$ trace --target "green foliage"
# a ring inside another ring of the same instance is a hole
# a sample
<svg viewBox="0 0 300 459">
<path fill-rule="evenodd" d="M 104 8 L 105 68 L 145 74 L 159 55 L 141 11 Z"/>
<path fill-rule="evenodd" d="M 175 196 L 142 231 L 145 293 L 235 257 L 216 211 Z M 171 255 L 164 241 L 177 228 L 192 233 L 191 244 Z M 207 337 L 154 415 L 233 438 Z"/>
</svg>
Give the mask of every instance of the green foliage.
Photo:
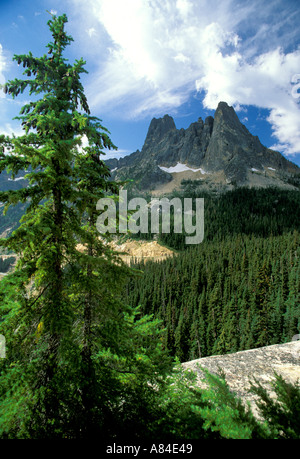
<svg viewBox="0 0 300 459">
<path fill-rule="evenodd" d="M 275 397 L 273 396 L 255 379 L 251 389 L 259 398 L 257 404 L 260 410 L 262 416 L 266 421 L 270 432 L 269 436 L 273 439 L 300 439 L 300 387 L 299 380 L 295 385 L 283 379 L 283 377 L 275 373 L 275 379 L 272 384 L 275 393 Z"/>
<path fill-rule="evenodd" d="M 220 439 L 221 435 L 205 427 L 205 419 L 200 412 L 206 405 L 202 398 L 204 392 L 197 387 L 196 378 L 196 374 L 183 369 L 176 359 L 174 368 L 165 382 L 159 393 L 157 402 L 161 414 L 154 424 L 156 438 L 163 441 L 166 437 L 169 441 L 189 439 L 189 440 L 198 439 Z"/>
<path fill-rule="evenodd" d="M 184 187 L 183 191 L 173 193 L 172 197 L 204 198 L 204 220 L 205 224 L 204 241 L 219 241 L 227 237 L 239 234 L 261 237 L 266 237 L 280 235 L 296 230 L 300 231 L 300 196 L 299 191 L 285 190 L 274 188 L 259 189 L 253 188 L 250 189 L 241 187 L 236 189 L 218 194 L 213 194 L 212 192 L 198 191 Z M 171 232 L 167 234 L 160 233 L 159 240 L 161 243 L 178 250 L 185 250 L 189 248 L 185 243 L 185 234 L 178 234 L 174 233 L 171 224 Z"/>
<path fill-rule="evenodd" d="M 266 427 L 255 418 L 250 408 L 250 405 L 245 405 L 235 394 L 231 392 L 226 382 L 224 375 L 216 375 L 209 373 L 206 369 L 202 369 L 205 374 L 204 382 L 208 385 L 208 390 L 203 390 L 202 394 L 203 406 L 199 407 L 192 405 L 192 410 L 200 415 L 204 421 L 204 429 L 210 429 L 214 432 L 219 432 L 222 438 L 233 439 L 244 439 L 267 438 L 268 434 Z"/>
<path fill-rule="evenodd" d="M 15 261 L 15 259 L 14 257 L 10 257 L 2 258 L 0 256 L 0 273 L 6 273 L 10 268 Z"/>
<path fill-rule="evenodd" d="M 126 289 L 128 302 L 134 306 L 140 304 L 143 312 L 160 318 L 167 330 L 165 346 L 182 361 L 186 361 L 214 354 L 221 354 L 290 341 L 294 335 L 298 333 L 300 312 L 299 285 L 300 272 L 299 257 L 299 233 L 295 231 L 281 236 L 265 238 L 238 235 L 215 241 L 207 241 L 161 262 L 136 263 L 135 267 L 143 270 L 143 276 L 132 279 Z"/>
<path fill-rule="evenodd" d="M 99 435 L 114 436 L 121 431 L 131 432 L 135 424 L 134 413 L 142 408 L 144 400 L 152 403 L 154 389 L 148 383 L 162 376 L 170 363 L 162 350 L 160 325 L 146 317 L 138 317 L 137 309 L 126 305 L 122 300 L 122 287 L 132 273 L 129 269 L 110 248 L 105 239 L 100 239 L 96 229 L 96 203 L 100 197 L 117 194 L 119 185 L 110 180 L 110 172 L 101 159 L 103 148 L 115 148 L 99 119 L 91 116 L 79 75 L 85 72 L 82 58 L 71 65 L 63 56 L 65 48 L 72 40 L 63 29 L 68 18 L 64 15 L 50 19 L 48 23 L 53 39 L 48 45 L 48 55 L 37 58 L 31 54 L 15 56 L 14 60 L 23 65 L 26 78 L 6 82 L 3 91 L 14 97 L 28 89 L 29 95 L 36 96 L 36 100 L 23 106 L 19 118 L 25 132 L 20 138 L 0 136 L 3 152 L 0 156 L 0 172 L 5 170 L 13 178 L 21 171 L 27 170 L 23 186 L 1 191 L 0 201 L 4 203 L 5 211 L 20 203 L 27 206 L 19 226 L 6 238 L 0 239 L 0 246 L 18 256 L 17 268 L 0 282 L 1 314 L 0 333 L 6 337 L 7 357 L 0 365 L 0 437 L 5 438 L 85 438 Z M 88 147 L 80 148 L 82 136 L 88 138 Z M 130 420 L 123 426 L 124 419 Z"/>
</svg>

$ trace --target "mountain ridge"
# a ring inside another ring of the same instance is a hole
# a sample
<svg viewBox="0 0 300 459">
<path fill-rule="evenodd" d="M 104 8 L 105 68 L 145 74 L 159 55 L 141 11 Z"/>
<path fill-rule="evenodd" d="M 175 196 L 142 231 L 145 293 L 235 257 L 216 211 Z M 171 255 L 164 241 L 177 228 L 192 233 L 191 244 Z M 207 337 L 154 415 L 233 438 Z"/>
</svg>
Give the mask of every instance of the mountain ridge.
<svg viewBox="0 0 300 459">
<path fill-rule="evenodd" d="M 166 115 L 162 118 L 153 118 L 150 123 L 144 144 L 142 149 L 120 159 L 110 159 L 104 162 L 110 167 L 113 179 L 132 179 L 135 187 L 141 190 L 163 190 L 164 186 L 174 182 L 174 174 L 189 171 L 188 178 L 201 180 L 210 186 L 220 184 L 228 188 L 235 186 L 272 186 L 287 187 L 283 180 L 291 175 L 300 173 L 300 168 L 286 158 L 280 153 L 263 146 L 257 136 L 253 136 L 240 121 L 233 108 L 225 102 L 219 102 L 214 117 L 208 116 L 204 121 L 200 118 L 186 129 L 177 129 L 174 120 L 170 115 Z M 184 165 L 186 169 L 179 171 L 171 170 L 178 164 Z M 254 173 L 261 177 L 253 177 Z"/>
</svg>

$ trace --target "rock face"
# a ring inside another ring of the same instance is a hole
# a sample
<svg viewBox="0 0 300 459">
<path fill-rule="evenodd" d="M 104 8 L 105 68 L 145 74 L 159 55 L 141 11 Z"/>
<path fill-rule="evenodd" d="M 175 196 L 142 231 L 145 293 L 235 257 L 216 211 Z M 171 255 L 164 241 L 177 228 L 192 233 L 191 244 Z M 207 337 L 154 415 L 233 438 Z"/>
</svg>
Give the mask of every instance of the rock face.
<svg viewBox="0 0 300 459">
<path fill-rule="evenodd" d="M 252 135 L 240 121 L 233 108 L 228 106 L 226 102 L 220 102 L 215 113 L 215 117 L 208 116 L 204 121 L 200 118 L 186 129 L 177 130 L 173 118 L 167 115 L 159 119 L 155 118 L 151 121 L 143 148 L 134 153 L 119 160 L 114 159 L 106 161 L 112 171 L 113 178 L 120 179 L 132 179 L 136 187 L 142 190 L 154 190 L 170 182 L 174 179 L 173 171 L 165 170 L 182 164 L 192 172 L 191 177 L 195 179 L 209 179 L 213 182 L 217 180 L 217 176 L 222 178 L 224 184 L 264 186 L 273 185 L 283 185 L 282 174 L 296 174 L 300 172 L 300 168 L 283 157 L 279 152 L 273 151 L 263 146 L 257 137 Z"/>
<path fill-rule="evenodd" d="M 247 175 L 248 171 L 264 172 L 264 168 L 271 168 L 277 170 L 283 170 L 287 172 L 291 172 L 296 171 L 296 167 L 286 159 L 278 152 L 268 149 L 262 145 L 257 136 L 253 136 L 239 120 L 233 108 L 228 106 L 225 102 L 220 102 L 215 113 L 214 125 L 211 137 L 203 163 L 203 167 L 210 171 L 215 171 L 223 169 L 228 180 L 234 180 L 238 183 L 241 184 L 247 181 Z"/>
<path fill-rule="evenodd" d="M 272 388 L 271 383 L 274 379 L 274 372 L 282 376 L 285 380 L 294 384 L 300 379 L 300 341 L 296 340 L 285 344 L 273 345 L 239 352 L 226 355 L 219 355 L 202 358 L 188 362 L 182 364 L 184 368 L 196 372 L 199 387 L 205 387 L 203 370 L 202 372 L 201 368 L 207 369 L 211 374 L 219 374 L 219 369 L 223 370 L 228 385 L 233 392 L 245 402 L 248 401 L 254 414 L 259 418 L 259 413 L 256 404 L 257 396 L 248 392 L 250 388 L 250 381 L 254 382 L 253 378 L 259 381 L 272 395 Z"/>
</svg>

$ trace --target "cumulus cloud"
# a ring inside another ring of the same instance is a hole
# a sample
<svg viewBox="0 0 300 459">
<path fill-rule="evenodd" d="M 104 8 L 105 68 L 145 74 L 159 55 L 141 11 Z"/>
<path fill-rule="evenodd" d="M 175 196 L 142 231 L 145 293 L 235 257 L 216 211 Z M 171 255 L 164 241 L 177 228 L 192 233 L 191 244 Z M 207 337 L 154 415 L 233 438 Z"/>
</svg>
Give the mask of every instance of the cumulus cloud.
<svg viewBox="0 0 300 459">
<path fill-rule="evenodd" d="M 128 118 L 151 114 L 155 116 L 180 107 L 196 90 L 203 95 L 203 108 L 215 109 L 221 99 L 238 109 L 242 106 L 253 105 L 269 110 L 268 120 L 272 127 L 274 135 L 274 146 L 287 154 L 300 153 L 300 121 L 299 99 L 293 88 L 297 82 L 292 80 L 300 70 L 300 48 L 294 47 L 299 40 L 298 25 L 300 14 L 296 1 L 281 2 L 277 0 L 200 0 L 88 0 L 84 4 L 79 0 L 70 0 L 84 23 L 86 46 L 94 56 L 93 67 L 87 87 L 87 91 L 91 106 L 98 109 L 115 111 L 120 115 Z"/>
<path fill-rule="evenodd" d="M 298 99 L 292 95 L 293 90 L 292 79 L 300 65 L 300 49 L 286 55 L 280 48 L 258 56 L 252 63 L 245 62 L 241 54 L 237 53 L 225 57 L 218 53 L 212 63 L 208 63 L 205 75 L 196 81 L 197 90 L 203 90 L 206 94 L 203 101 L 204 106 L 208 108 L 215 108 L 218 101 L 224 100 L 233 105 L 253 105 L 271 110 L 267 119 L 271 124 L 274 136 L 277 140 L 272 147 L 278 149 L 288 155 L 300 152 L 300 113 Z"/>
</svg>

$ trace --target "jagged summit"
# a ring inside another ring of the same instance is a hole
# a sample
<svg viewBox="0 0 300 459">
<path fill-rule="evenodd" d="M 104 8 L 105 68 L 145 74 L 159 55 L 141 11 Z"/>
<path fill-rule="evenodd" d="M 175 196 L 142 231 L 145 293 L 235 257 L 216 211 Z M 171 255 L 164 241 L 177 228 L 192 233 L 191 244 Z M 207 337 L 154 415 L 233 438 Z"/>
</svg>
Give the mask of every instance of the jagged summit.
<svg viewBox="0 0 300 459">
<path fill-rule="evenodd" d="M 233 107 L 229 106 L 226 102 L 220 101 L 222 102 L 219 102 L 216 110 L 214 120 L 218 121 L 222 118 L 226 120 L 228 124 L 229 123 L 236 126 L 237 128 L 240 123 L 239 119 Z"/>
<path fill-rule="evenodd" d="M 145 146 L 149 143 L 153 141 L 153 139 L 158 140 L 159 140 L 165 136 L 170 130 L 172 130 L 176 129 L 175 123 L 173 118 L 170 116 L 166 114 L 163 118 L 158 118 L 160 119 L 153 118 L 150 124 L 146 138 L 145 142 Z"/>
<path fill-rule="evenodd" d="M 286 159 L 278 152 L 269 149 L 262 145 L 258 137 L 252 135 L 240 121 L 234 109 L 222 100 L 218 105 L 214 117 L 208 116 L 204 121 L 200 118 L 186 129 L 177 129 L 173 118 L 168 115 L 151 121 L 143 148 L 139 151 L 119 160 L 108 160 L 107 163 L 113 171 L 113 177 L 121 179 L 133 179 L 136 186 L 142 190 L 150 190 L 161 189 L 166 184 L 170 190 L 170 183 L 177 187 L 180 181 L 174 174 L 183 174 L 181 178 L 203 179 L 203 183 L 212 185 L 218 183 L 228 187 L 233 185 L 266 186 L 285 186 L 282 175 L 299 173 L 299 167 Z"/>
</svg>

